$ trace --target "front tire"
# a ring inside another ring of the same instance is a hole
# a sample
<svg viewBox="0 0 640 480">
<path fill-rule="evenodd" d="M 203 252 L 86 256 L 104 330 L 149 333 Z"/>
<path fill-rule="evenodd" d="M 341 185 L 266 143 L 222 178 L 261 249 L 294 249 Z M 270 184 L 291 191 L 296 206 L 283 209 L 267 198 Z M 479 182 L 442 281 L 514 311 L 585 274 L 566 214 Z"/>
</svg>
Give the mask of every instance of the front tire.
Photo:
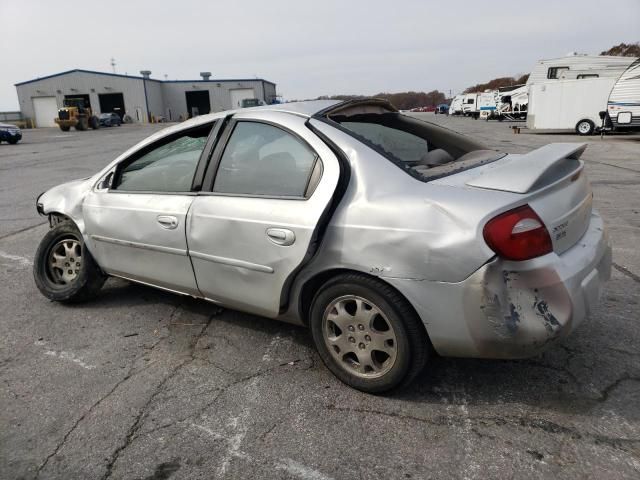
<svg viewBox="0 0 640 480">
<path fill-rule="evenodd" d="M 316 295 L 312 303 L 310 315 L 310 326 L 315 345 L 323 362 L 339 380 L 356 389 L 370 393 L 381 393 L 410 383 L 426 364 L 431 348 L 424 326 L 408 302 L 394 289 L 377 279 L 355 273 L 339 275 L 327 282 Z"/>
<path fill-rule="evenodd" d="M 60 223 L 48 231 L 41 241 L 35 256 L 33 272 L 36 285 L 44 296 L 54 301 L 74 303 L 88 300 L 96 296 L 104 283 L 106 279 L 85 245 L 81 234 L 73 223 L 68 221 Z"/>
<path fill-rule="evenodd" d="M 587 119 L 583 119 L 577 123 L 575 129 L 578 134 L 582 136 L 587 136 L 592 135 L 595 129 L 595 125 L 592 121 Z"/>
</svg>

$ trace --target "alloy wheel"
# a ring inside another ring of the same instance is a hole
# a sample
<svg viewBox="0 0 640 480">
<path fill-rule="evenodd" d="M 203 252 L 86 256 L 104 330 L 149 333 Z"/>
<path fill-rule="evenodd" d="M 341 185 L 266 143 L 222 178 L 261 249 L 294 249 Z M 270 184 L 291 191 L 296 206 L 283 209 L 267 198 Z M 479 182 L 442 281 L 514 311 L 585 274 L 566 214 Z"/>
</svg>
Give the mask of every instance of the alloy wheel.
<svg viewBox="0 0 640 480">
<path fill-rule="evenodd" d="M 374 378 L 382 376 L 391 370 L 395 362 L 397 354 L 397 341 L 395 332 L 392 325 L 379 307 L 367 299 L 353 295 L 346 295 L 332 301 L 325 310 L 322 323 L 323 339 L 330 353 L 346 371 L 356 376 L 364 378 Z"/>
</svg>

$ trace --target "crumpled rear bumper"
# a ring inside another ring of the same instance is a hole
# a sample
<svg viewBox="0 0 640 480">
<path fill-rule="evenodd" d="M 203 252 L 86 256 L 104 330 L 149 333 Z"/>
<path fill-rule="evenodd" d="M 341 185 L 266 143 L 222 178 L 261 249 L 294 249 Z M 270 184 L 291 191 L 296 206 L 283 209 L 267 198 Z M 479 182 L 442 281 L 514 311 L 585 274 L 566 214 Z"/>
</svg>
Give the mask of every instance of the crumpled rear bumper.
<svg viewBox="0 0 640 480">
<path fill-rule="evenodd" d="M 425 324 L 431 340 L 437 352 L 446 356 L 501 358 L 522 358 L 537 354 L 555 340 L 567 335 L 586 318 L 598 302 L 603 285 L 611 275 L 611 248 L 601 216 L 593 212 L 588 230 L 574 246 L 560 255 L 553 253 L 529 261 L 513 262 L 496 258 L 485 265 L 464 281 L 455 284 L 401 279 L 385 279 L 403 293 L 413 305 Z"/>
</svg>

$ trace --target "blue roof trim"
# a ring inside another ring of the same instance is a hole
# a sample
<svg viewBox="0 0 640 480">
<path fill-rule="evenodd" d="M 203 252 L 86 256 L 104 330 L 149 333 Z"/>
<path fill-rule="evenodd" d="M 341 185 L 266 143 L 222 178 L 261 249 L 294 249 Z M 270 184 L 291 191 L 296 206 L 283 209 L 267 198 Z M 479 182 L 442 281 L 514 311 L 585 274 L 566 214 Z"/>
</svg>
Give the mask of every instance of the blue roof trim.
<svg viewBox="0 0 640 480">
<path fill-rule="evenodd" d="M 137 76 L 103 72 L 81 69 L 74 69 L 66 71 L 14 84 L 15 87 L 43 80 L 74 73 L 85 73 L 92 74 L 115 77 L 143 80 L 143 76 Z M 242 82 L 259 81 L 270 84 L 275 86 L 276 84 L 261 78 L 235 79 L 215 79 L 205 80 L 201 79 L 195 80 L 161 80 L 150 78 L 146 80 L 162 83 L 212 83 L 235 82 Z"/>
</svg>

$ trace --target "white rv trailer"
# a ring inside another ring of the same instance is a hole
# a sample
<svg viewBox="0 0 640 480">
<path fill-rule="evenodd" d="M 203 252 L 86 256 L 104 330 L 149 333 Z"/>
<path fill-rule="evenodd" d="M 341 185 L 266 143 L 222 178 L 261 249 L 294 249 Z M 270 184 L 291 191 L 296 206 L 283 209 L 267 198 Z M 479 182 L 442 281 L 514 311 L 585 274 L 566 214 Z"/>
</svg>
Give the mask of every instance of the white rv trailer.
<svg viewBox="0 0 640 480">
<path fill-rule="evenodd" d="M 483 119 L 487 120 L 491 117 L 495 116 L 498 104 L 499 99 L 497 90 L 491 91 L 486 91 L 477 95 L 477 109 L 479 113 L 479 117 Z"/>
<path fill-rule="evenodd" d="M 630 65 L 635 59 L 631 57 L 605 56 L 571 55 L 569 56 L 538 61 L 532 70 L 528 79 L 527 85 L 537 84 L 543 82 L 558 80 L 581 79 L 611 77 L 618 78 Z"/>
<path fill-rule="evenodd" d="M 581 135 L 591 135 L 601 124 L 599 112 L 604 111 L 611 91 L 618 78 L 607 76 L 609 77 L 592 77 L 576 79 L 548 81 L 540 83 L 535 83 L 529 86 L 529 100 L 527 120 L 527 127 L 532 130 L 574 130 Z"/>
<path fill-rule="evenodd" d="M 615 129 L 635 129 L 640 128 L 640 58 L 638 58 L 622 74 L 613 87 L 609 96 L 607 104 L 607 111 L 611 126 Z"/>
<path fill-rule="evenodd" d="M 464 95 L 463 102 L 463 116 L 470 116 L 477 119 L 479 115 L 479 112 L 477 108 L 477 101 L 478 93 L 469 93 Z"/>
<path fill-rule="evenodd" d="M 456 95 L 452 100 L 449 110 L 449 115 L 461 115 L 463 110 L 462 111 L 464 95 Z"/>
<path fill-rule="evenodd" d="M 496 116 L 499 120 L 506 119 L 512 120 L 525 119 L 528 111 L 528 85 L 517 85 L 515 86 L 503 87 L 499 88 L 498 95 L 499 96 Z"/>
</svg>

